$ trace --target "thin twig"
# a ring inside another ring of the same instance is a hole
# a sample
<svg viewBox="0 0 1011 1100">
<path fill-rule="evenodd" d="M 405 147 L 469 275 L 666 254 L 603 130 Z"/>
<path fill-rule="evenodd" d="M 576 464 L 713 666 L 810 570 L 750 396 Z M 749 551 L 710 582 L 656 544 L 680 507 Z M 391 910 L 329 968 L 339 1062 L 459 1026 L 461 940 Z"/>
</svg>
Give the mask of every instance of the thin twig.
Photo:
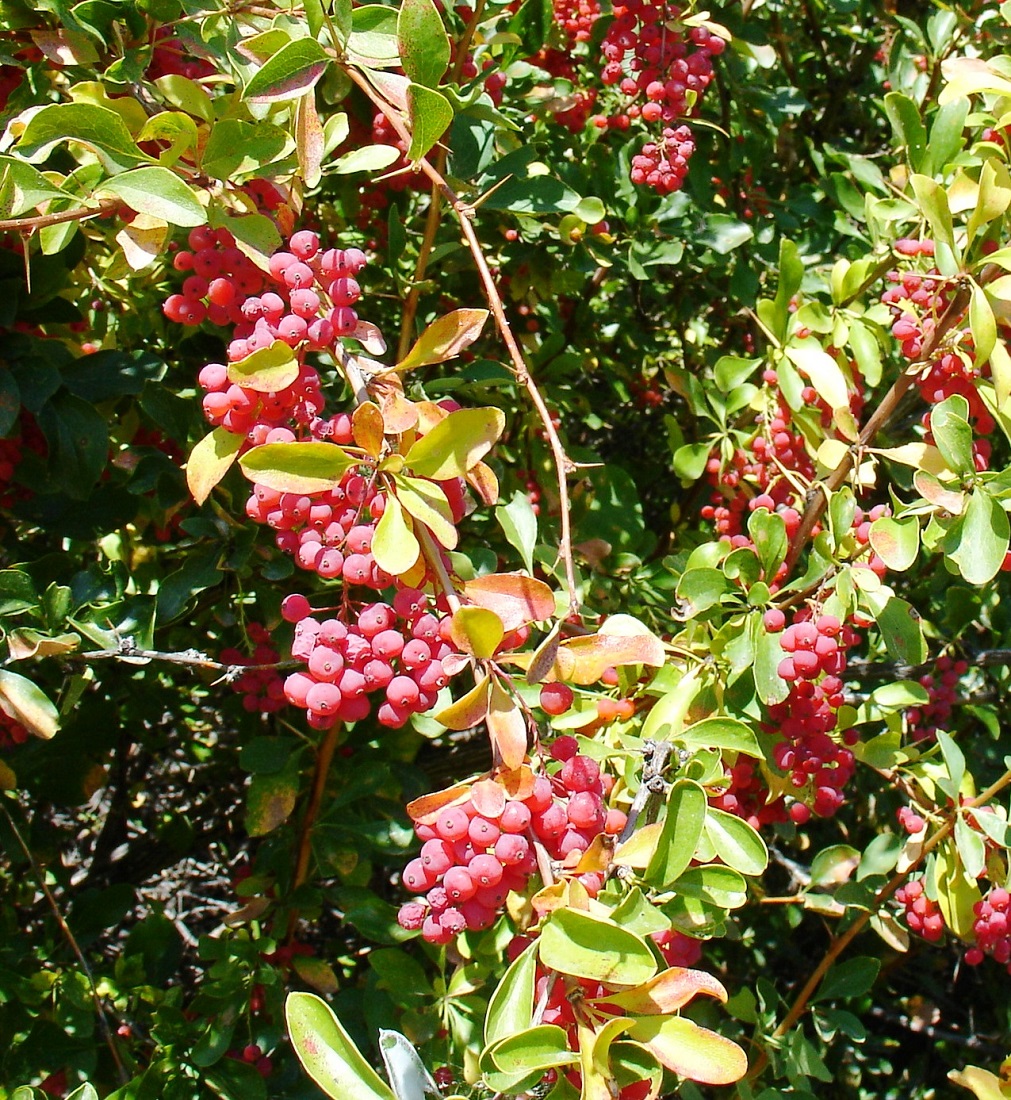
<svg viewBox="0 0 1011 1100">
<path fill-rule="evenodd" d="M 93 974 L 69 925 L 64 917 L 54 896 L 46 883 L 44 874 L 17 826 L 7 806 L 2 804 L 4 816 L 19 846 L 25 855 L 34 876 L 61 931 L 87 980 L 103 1037 L 115 1064 L 120 1083 L 125 1085 L 129 1080 L 129 1075 L 122 1060 L 114 1034 L 110 1026 Z"/>
<path fill-rule="evenodd" d="M 559 557 L 563 564 L 568 592 L 569 614 L 576 614 L 582 604 L 576 586 L 571 536 L 571 521 L 567 476 L 575 467 L 565 453 L 543 397 L 531 376 L 525 360 L 506 317 L 503 303 L 473 225 L 474 209 L 460 198 L 445 179 L 424 156 L 417 161 L 419 168 L 439 190 L 456 215 L 479 275 L 486 298 L 503 342 L 508 352 L 517 379 L 526 389 L 543 425 L 557 473 L 560 513 Z M 404 141 L 410 143 L 411 134 L 399 112 L 378 94 L 368 81 L 354 67 L 348 66 L 345 70 L 348 76 L 383 114 Z"/>
<path fill-rule="evenodd" d="M 124 644 L 115 649 L 66 654 L 64 659 L 82 661 L 119 660 L 129 664 L 140 665 L 155 661 L 225 673 L 229 677 L 249 671 L 283 670 L 300 666 L 301 662 L 291 660 L 257 664 L 235 664 L 216 661 L 195 649 L 174 653 L 143 649 Z"/>
<path fill-rule="evenodd" d="M 95 207 L 81 208 L 50 214 L 0 220 L 0 231 L 28 233 L 50 226 L 72 221 L 81 221 L 96 217 L 106 216 L 121 208 L 124 204 L 118 199 L 103 200 Z"/>
</svg>

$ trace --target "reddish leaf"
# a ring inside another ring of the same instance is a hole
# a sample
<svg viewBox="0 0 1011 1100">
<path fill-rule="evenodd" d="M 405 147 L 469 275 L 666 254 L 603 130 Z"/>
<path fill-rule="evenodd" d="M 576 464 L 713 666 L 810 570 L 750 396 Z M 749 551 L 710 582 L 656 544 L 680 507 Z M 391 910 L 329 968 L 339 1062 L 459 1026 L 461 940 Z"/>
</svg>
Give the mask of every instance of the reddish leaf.
<svg viewBox="0 0 1011 1100">
<path fill-rule="evenodd" d="M 683 1077 L 702 1083 L 718 1085 L 730 1084 L 741 1079 L 747 1071 L 748 1066 L 746 1054 L 736 1043 L 683 1017 L 639 1017 L 630 1033 L 630 1038 L 646 1047 L 669 1069 Z"/>
<path fill-rule="evenodd" d="M 701 971 L 679 967 L 671 967 L 637 988 L 600 999 L 602 1003 L 615 1005 L 634 1015 L 670 1014 L 677 1011 L 700 994 L 711 996 L 723 1003 L 728 999 L 726 989 L 714 976 Z"/>
<path fill-rule="evenodd" d="M 472 786 L 471 799 L 478 812 L 483 816 L 490 819 L 496 819 L 501 816 L 506 803 L 506 792 L 500 784 L 491 779 L 484 779 L 477 782 Z"/>
<path fill-rule="evenodd" d="M 377 405 L 371 402 L 365 402 L 355 409 L 352 420 L 354 442 L 373 458 L 378 458 L 382 451 L 384 440 L 385 427 L 382 413 Z"/>
<path fill-rule="evenodd" d="M 463 585 L 464 595 L 473 603 L 495 612 L 501 621 L 506 633 L 531 622 L 551 619 L 555 613 L 555 598 L 550 588 L 543 582 L 519 573 L 486 575 L 467 582 Z"/>
<path fill-rule="evenodd" d="M 459 309 L 437 319 L 425 330 L 405 357 L 396 367 L 397 372 L 421 366 L 440 363 L 456 356 L 479 337 L 488 316 L 488 311 L 483 309 Z"/>
<path fill-rule="evenodd" d="M 490 704 L 486 720 L 493 747 L 505 767 L 509 769 L 518 768 L 524 761 L 527 749 L 527 726 L 523 715 L 513 698 L 496 682 L 492 688 Z"/>
<path fill-rule="evenodd" d="M 448 807 L 464 803 L 470 798 L 471 784 L 467 783 L 461 783 L 437 792 L 424 795 L 407 804 L 406 810 L 411 819 L 417 823 L 424 824 L 434 824 L 441 812 Z"/>
<path fill-rule="evenodd" d="M 637 663 L 660 668 L 664 662 L 664 650 L 661 642 L 653 636 L 644 634 L 631 636 L 597 634 L 584 637 L 564 640 L 559 646 L 554 666 L 543 678 L 548 681 L 559 680 L 576 685 L 587 685 L 597 683 L 607 668 Z"/>
</svg>

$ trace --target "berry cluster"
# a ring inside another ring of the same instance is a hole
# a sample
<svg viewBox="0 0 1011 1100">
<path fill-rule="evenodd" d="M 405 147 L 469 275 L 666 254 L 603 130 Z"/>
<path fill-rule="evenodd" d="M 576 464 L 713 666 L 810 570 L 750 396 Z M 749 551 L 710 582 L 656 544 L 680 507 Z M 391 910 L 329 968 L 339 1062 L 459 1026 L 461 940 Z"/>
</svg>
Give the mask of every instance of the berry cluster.
<svg viewBox="0 0 1011 1100">
<path fill-rule="evenodd" d="M 250 1043 L 241 1050 L 229 1050 L 225 1056 L 252 1065 L 263 1078 L 269 1077 L 273 1069 L 273 1061 L 266 1055 L 258 1044 Z"/>
<path fill-rule="evenodd" d="M 450 680 L 443 661 L 455 651 L 449 643 L 449 618 L 440 618 L 428 608 L 428 599 L 421 590 L 401 588 L 390 604 L 380 601 L 363 605 L 354 616 L 346 602 L 340 617 L 320 620 L 312 615 L 308 600 L 300 594 L 287 597 L 281 605 L 285 620 L 296 623 L 292 655 L 307 662 L 307 671 L 291 673 L 284 682 L 284 695 L 290 703 L 306 710 L 308 723 L 316 729 L 329 729 L 337 722 L 359 722 L 371 712 L 370 694 L 384 693 L 376 718 L 388 728 L 401 728 L 412 714 L 424 712 L 435 705 L 438 692 Z"/>
<path fill-rule="evenodd" d="M 926 823 L 922 817 L 909 806 L 903 805 L 897 810 L 896 814 L 898 822 L 905 832 L 911 836 L 918 834 L 926 827 Z"/>
<path fill-rule="evenodd" d="M 554 775 L 535 776 L 530 793 L 523 798 L 481 799 L 481 811 L 470 794 L 463 800 L 442 810 L 432 822 L 417 821 L 414 831 L 423 843 L 420 855 L 406 866 L 401 880 L 407 890 L 427 897 L 402 905 L 397 919 L 403 928 L 420 931 L 427 941 L 443 945 L 465 930 L 479 931 L 492 926 L 510 891 L 522 891 L 537 865 L 533 842 L 540 842 L 549 858 L 571 863 L 570 853 L 582 853 L 599 834 L 618 835 L 626 822 L 622 811 L 607 810 L 603 800 L 614 779 L 602 775 L 596 762 L 575 752 L 576 738 L 564 737 L 553 743 L 552 756 L 564 762 Z M 601 874 L 589 873 L 578 877 L 593 897 L 603 886 Z"/>
<path fill-rule="evenodd" d="M 710 804 L 716 808 L 740 817 L 757 830 L 763 826 L 785 822 L 788 818 L 786 800 L 782 796 L 771 800 L 768 786 L 754 764 L 740 757 L 732 766 L 724 765 L 726 785 L 722 793 L 709 797 Z M 794 802 L 793 807 L 803 804 Z"/>
<path fill-rule="evenodd" d="M 944 931 L 944 920 L 937 903 L 926 896 L 923 879 L 913 879 L 895 892 L 895 898 L 905 909 L 904 915 L 906 923 L 910 930 L 921 935 L 930 942 L 937 942 L 942 938 Z"/>
<path fill-rule="evenodd" d="M 243 695 L 243 707 L 250 712 L 274 713 L 285 707 L 284 682 L 276 668 L 266 667 L 255 667 L 240 675 L 230 684 L 236 693 Z M 221 651 L 219 658 L 221 662 L 235 666 L 269 666 L 278 664 L 281 655 L 272 647 L 270 633 L 262 624 L 251 622 L 246 625 L 247 636 L 256 647 L 249 656 L 234 648 L 227 648 Z"/>
<path fill-rule="evenodd" d="M 929 701 L 925 706 L 909 709 L 906 713 L 907 727 L 916 741 L 933 740 L 938 728 L 946 729 L 958 696 L 957 688 L 960 679 L 968 670 L 968 663 L 964 660 L 954 660 L 946 654 L 936 660 L 934 672 L 925 674 L 918 681 L 928 691 Z"/>
<path fill-rule="evenodd" d="M 293 422 L 300 426 L 311 425 L 324 406 L 317 371 L 304 363 L 300 364 L 299 373 L 294 382 L 283 390 L 264 393 L 229 381 L 227 366 L 212 362 L 201 369 L 198 380 L 205 393 L 203 404 L 204 415 L 212 426 L 221 427 L 233 434 L 247 436 L 247 446 L 254 446 L 262 443 L 292 441 L 295 436 L 285 425 Z"/>
<path fill-rule="evenodd" d="M 768 708 L 770 722 L 764 727 L 768 733 L 780 735 L 772 754 L 775 765 L 787 774 L 799 797 L 789 808 L 790 818 L 797 824 L 806 824 L 812 812 L 819 817 L 832 816 L 843 803 L 842 791 L 855 772 L 855 758 L 851 748 L 859 738 L 856 730 L 846 730 L 838 740 L 829 735 L 837 728 L 837 711 L 844 701 L 842 674 L 846 666 L 846 649 L 860 641 L 855 631 L 830 614 L 807 618 L 804 611 L 785 630 L 783 612 L 773 608 L 765 616 L 765 628 L 773 633 L 782 630 L 781 645 L 786 655 L 780 664 L 778 674 L 791 685 L 787 700 Z"/>
<path fill-rule="evenodd" d="M 975 919 L 973 926 L 977 944 L 965 952 L 965 963 L 974 966 L 979 965 L 986 955 L 990 955 L 999 963 L 1006 966 L 1011 974 L 1011 895 L 1008 890 L 1000 887 L 993 887 L 985 898 L 974 904 Z"/>
<path fill-rule="evenodd" d="M 712 58 L 722 53 L 726 42 L 703 26 L 691 27 L 686 36 L 676 27 L 681 10 L 671 5 L 640 0 L 627 0 L 614 6 L 614 19 L 600 47 L 606 62 L 600 76 L 606 86 L 615 86 L 631 100 L 642 96 L 646 101 L 637 107 L 639 116 L 646 124 L 663 123 L 662 141 L 647 143 L 632 161 L 631 180 L 667 194 L 680 188 L 687 170 L 687 162 L 694 150 L 690 129 L 683 125 L 673 128 L 677 120 L 691 112 L 713 77 Z"/>
</svg>

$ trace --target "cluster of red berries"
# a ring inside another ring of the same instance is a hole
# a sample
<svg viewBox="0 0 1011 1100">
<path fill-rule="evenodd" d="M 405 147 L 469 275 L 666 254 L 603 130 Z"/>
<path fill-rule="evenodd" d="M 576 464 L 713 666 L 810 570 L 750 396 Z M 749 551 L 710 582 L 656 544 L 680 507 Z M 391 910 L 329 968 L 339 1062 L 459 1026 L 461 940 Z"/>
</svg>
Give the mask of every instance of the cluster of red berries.
<svg viewBox="0 0 1011 1100">
<path fill-rule="evenodd" d="M 789 815 L 797 825 L 808 822 L 812 811 L 818 817 L 832 816 L 843 803 L 843 790 L 855 772 L 855 758 L 851 747 L 860 738 L 856 730 L 846 730 L 839 739 L 829 736 L 837 727 L 837 712 L 844 702 L 843 683 L 847 649 L 860 641 L 856 632 L 833 615 L 809 616 L 805 610 L 786 630 L 784 612 L 773 608 L 765 614 L 765 628 L 774 634 L 782 630 L 781 646 L 787 655 L 780 664 L 778 674 L 791 685 L 787 699 L 768 708 L 770 722 L 764 729 L 783 738 L 773 746 L 773 760 L 777 767 L 788 774 L 799 798 L 789 806 Z"/>
<path fill-rule="evenodd" d="M 906 271 L 889 271 L 885 277 L 891 285 L 882 295 L 882 301 L 889 306 L 893 317 L 892 334 L 899 342 L 902 355 L 911 362 L 919 360 L 939 318 L 949 306 L 949 294 L 943 278 L 935 267 L 926 272 Z M 975 368 L 973 362 L 971 330 L 964 326 L 945 341 L 945 350 L 939 350 L 917 382 L 921 396 L 928 405 L 934 405 L 955 394 L 965 398 L 969 406 L 969 419 L 981 435 L 986 436 L 994 432 L 995 422 L 978 393 L 976 381 L 988 372 L 988 363 Z M 901 239 L 894 244 L 895 251 L 906 257 L 934 255 L 934 243 L 930 240 Z M 978 471 L 987 469 L 990 455 L 990 441 L 983 439 L 974 443 L 974 457 Z M 924 417 L 924 427 L 930 432 L 929 410 Z"/>
<path fill-rule="evenodd" d="M 221 427 L 233 434 L 247 436 L 247 446 L 255 446 L 263 443 L 291 441 L 296 437 L 286 426 L 293 421 L 299 426 L 311 426 L 324 405 L 318 373 L 304 362 L 300 364 L 298 377 L 287 387 L 275 392 L 261 392 L 229 381 L 227 366 L 212 362 L 204 366 L 198 376 L 199 383 L 204 390 L 203 409 L 205 417 L 212 426 Z"/>
<path fill-rule="evenodd" d="M 288 595 L 281 605 L 285 619 L 296 624 L 292 655 L 307 662 L 307 670 L 290 674 L 283 684 L 286 700 L 307 711 L 307 719 L 312 728 L 329 729 L 337 722 L 359 722 L 371 712 L 370 694 L 384 694 L 376 718 L 387 728 L 401 728 L 412 714 L 427 711 L 435 705 L 438 692 L 450 680 L 443 661 L 455 652 L 449 640 L 449 619 L 434 614 L 423 591 L 403 587 L 395 594 L 392 605 L 379 601 L 363 605 L 354 617 L 345 603 L 341 616 L 322 620 L 314 617 L 308 601 L 303 595 Z"/>
<path fill-rule="evenodd" d="M 979 965 L 986 955 L 990 955 L 999 963 L 1006 966 L 1011 974 L 1011 895 L 1008 890 L 1000 887 L 993 887 L 985 898 L 975 903 L 973 912 L 976 918 L 972 926 L 977 943 L 964 954 L 966 963 L 973 966 Z"/>
<path fill-rule="evenodd" d="M 276 668 L 266 667 L 251 668 L 233 680 L 231 686 L 236 693 L 243 695 L 243 707 L 250 712 L 274 713 L 283 708 L 286 704 L 283 679 Z M 265 666 L 276 665 L 280 659 L 278 651 L 273 648 L 269 631 L 262 624 L 251 622 L 246 625 L 246 634 L 255 647 L 250 655 L 246 655 L 236 648 L 227 648 L 221 651 L 219 658 L 222 663 L 237 666 Z"/>
<path fill-rule="evenodd" d="M 14 718 L 0 708 L 0 751 L 8 751 L 28 741 L 29 734 L 26 728 Z"/>
<path fill-rule="evenodd" d="M 522 891 L 537 865 L 533 842 L 542 844 L 549 858 L 564 862 L 574 852 L 576 859 L 599 834 L 617 835 L 625 826 L 626 814 L 605 808 L 604 799 L 613 786 L 613 778 L 602 775 L 596 762 L 577 753 L 575 737 L 563 737 L 555 741 L 551 754 L 563 765 L 552 775 L 535 776 L 530 793 L 524 798 L 481 799 L 480 811 L 472 796 L 441 811 L 433 822 L 417 822 L 414 831 L 423 843 L 420 855 L 409 863 L 402 874 L 403 886 L 414 894 L 426 894 L 425 901 L 410 901 L 400 908 L 398 919 L 403 928 L 420 931 L 427 941 L 443 945 L 465 930 L 479 931 L 492 926 L 510 891 Z M 603 887 L 602 875 L 589 872 L 578 877 L 592 897 Z"/>
<path fill-rule="evenodd" d="M 919 682 L 928 692 L 929 700 L 924 706 L 909 709 L 906 713 L 907 726 L 915 741 L 934 740 L 938 728 L 946 729 L 958 696 L 958 683 L 968 670 L 968 662 L 943 655 L 936 661 L 934 672 L 921 675 Z"/>
<path fill-rule="evenodd" d="M 206 320 L 215 325 L 241 324 L 245 319 L 240 308 L 246 297 L 259 294 L 264 287 L 265 279 L 263 272 L 237 247 L 234 237 L 228 230 L 201 226 L 191 230 L 188 236 L 189 250 L 177 250 L 173 262 L 174 269 L 187 275 L 180 293 L 170 295 L 163 304 L 163 311 L 170 320 L 189 326 L 197 326 Z"/>
<path fill-rule="evenodd" d="M 930 942 L 937 942 L 942 938 L 945 926 L 943 916 L 936 902 L 926 896 L 923 879 L 913 879 L 895 892 L 895 899 L 905 908 L 904 917 L 908 928 Z"/>
<path fill-rule="evenodd" d="M 691 27 L 686 37 L 674 28 L 681 12 L 675 6 L 645 0 L 625 0 L 613 7 L 615 17 L 600 47 L 606 62 L 600 76 L 606 86 L 617 86 L 626 97 L 646 99 L 637 111 L 644 123 L 664 123 L 661 141 L 647 143 L 632 161 L 631 179 L 666 194 L 679 189 L 687 171 L 687 162 L 695 148 L 690 129 L 683 125 L 674 128 L 675 121 L 691 112 L 713 77 L 712 58 L 724 52 L 726 42 L 703 26 Z"/>
<path fill-rule="evenodd" d="M 926 823 L 922 817 L 914 810 L 910 806 L 904 805 L 897 810 L 896 814 L 898 822 L 905 832 L 911 836 L 917 835 L 925 829 Z"/>
<path fill-rule="evenodd" d="M 689 160 L 696 149 L 690 128 L 682 124 L 676 128 L 664 127 L 659 141 L 645 143 L 639 152 L 631 158 L 630 178 L 636 185 L 645 185 L 662 194 L 668 194 L 680 189 L 687 174 Z"/>
<path fill-rule="evenodd" d="M 781 797 L 770 799 L 768 786 L 754 764 L 741 757 L 732 765 L 724 765 L 726 785 L 722 793 L 710 797 L 709 802 L 715 808 L 739 816 L 757 830 L 765 826 L 788 821 L 786 798 Z"/>
</svg>

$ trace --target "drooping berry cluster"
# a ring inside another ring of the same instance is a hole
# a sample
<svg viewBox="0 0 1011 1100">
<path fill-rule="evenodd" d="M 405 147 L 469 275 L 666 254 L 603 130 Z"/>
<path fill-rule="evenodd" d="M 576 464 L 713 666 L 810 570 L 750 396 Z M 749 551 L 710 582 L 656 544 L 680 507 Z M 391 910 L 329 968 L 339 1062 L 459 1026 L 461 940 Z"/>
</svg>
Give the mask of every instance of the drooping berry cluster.
<svg viewBox="0 0 1011 1100">
<path fill-rule="evenodd" d="M 977 943 L 964 954 L 966 963 L 973 966 L 979 965 L 986 955 L 990 955 L 999 963 L 1006 966 L 1011 975 L 1011 895 L 1008 890 L 1000 887 L 993 887 L 986 897 L 974 904 L 975 919 L 973 928 Z"/>
<path fill-rule="evenodd" d="M 308 723 L 316 729 L 329 729 L 337 722 L 358 722 L 367 716 L 373 707 L 369 696 L 382 693 L 384 699 L 377 710 L 377 721 L 389 728 L 401 728 L 411 715 L 433 708 L 439 691 L 450 679 L 442 661 L 456 652 L 449 640 L 449 619 L 438 616 L 421 590 L 404 588 L 395 594 L 392 604 L 379 601 L 362 605 L 355 615 L 347 601 L 337 617 L 322 619 L 313 616 L 308 600 L 302 595 L 288 596 L 282 604 L 282 615 L 296 624 L 292 655 L 307 662 L 307 670 L 290 674 L 284 682 L 284 695 L 290 703 L 306 710 Z"/>
<path fill-rule="evenodd" d="M 894 897 L 905 909 L 904 918 L 909 929 L 930 942 L 937 942 L 942 938 L 945 926 L 943 916 L 936 902 L 927 897 L 922 879 L 913 879 L 897 890 Z"/>
<path fill-rule="evenodd" d="M 713 77 L 712 58 L 724 52 L 726 42 L 703 26 L 679 27 L 680 10 L 672 5 L 641 0 L 627 0 L 614 6 L 614 19 L 600 47 L 606 62 L 600 76 L 605 85 L 618 87 L 623 94 L 633 100 L 641 96 L 646 100 L 637 110 L 645 124 L 663 124 L 661 140 L 647 143 L 632 161 L 631 179 L 665 194 L 680 189 L 694 146 L 689 128 L 676 122 L 692 111 Z"/>
<path fill-rule="evenodd" d="M 915 741 L 934 740 L 938 728 L 947 729 L 958 694 L 958 683 L 968 670 L 968 663 L 964 660 L 954 660 L 945 654 L 936 660 L 934 672 L 921 675 L 919 682 L 928 692 L 929 700 L 923 707 L 910 708 L 906 713 L 907 726 Z"/>
<path fill-rule="evenodd" d="M 233 434 L 246 436 L 249 447 L 268 442 L 292 441 L 296 436 L 285 426 L 293 422 L 300 427 L 310 426 L 324 406 L 319 377 L 315 369 L 302 362 L 296 380 L 282 390 L 264 393 L 229 381 L 227 366 L 216 363 L 207 364 L 199 373 L 198 380 L 205 393 L 203 408 L 206 419 L 214 427 L 222 427 Z"/>
<path fill-rule="evenodd" d="M 413 893 L 427 896 L 401 906 L 398 919 L 402 927 L 420 932 L 431 943 L 444 944 L 465 930 L 479 931 L 491 926 L 511 890 L 522 891 L 538 863 L 532 841 L 542 844 L 548 858 L 564 862 L 571 853 L 582 853 L 601 832 L 616 836 L 625 825 L 624 813 L 604 807 L 605 791 L 613 786 L 613 778 L 602 775 L 596 762 L 572 750 L 576 739 L 569 737 L 556 740 L 552 755 L 565 761 L 553 776 L 538 775 L 526 797 L 493 799 L 479 796 L 480 811 L 472 794 L 441 811 L 433 821 L 417 822 L 414 830 L 423 843 L 420 855 L 409 863 L 402 874 L 403 886 Z M 602 888 L 602 877 L 596 873 L 578 876 L 592 897 Z"/>
<path fill-rule="evenodd" d="M 769 707 L 766 731 L 780 737 L 773 748 L 773 762 L 788 775 L 798 799 L 788 811 L 795 824 L 806 824 L 812 811 L 818 817 L 832 816 L 843 803 L 843 790 L 855 772 L 855 758 L 851 748 L 859 738 L 856 730 L 847 730 L 839 737 L 830 736 L 837 727 L 837 712 L 844 700 L 842 675 L 846 666 L 846 649 L 860 641 L 856 632 L 833 615 L 798 618 L 782 632 L 781 645 L 786 654 L 777 671 L 791 686 L 787 700 Z M 765 627 L 773 633 L 782 613 L 775 609 L 766 613 Z"/>
<path fill-rule="evenodd" d="M 232 681 L 232 689 L 243 696 L 243 706 L 249 712 L 275 713 L 286 705 L 283 678 L 275 667 L 251 668 Z M 221 662 L 236 666 L 248 665 L 257 666 L 276 665 L 280 659 L 278 651 L 272 646 L 270 632 L 261 623 L 251 622 L 246 624 L 246 634 L 255 647 L 249 656 L 234 648 L 227 648 L 221 651 L 219 658 Z"/>
</svg>

